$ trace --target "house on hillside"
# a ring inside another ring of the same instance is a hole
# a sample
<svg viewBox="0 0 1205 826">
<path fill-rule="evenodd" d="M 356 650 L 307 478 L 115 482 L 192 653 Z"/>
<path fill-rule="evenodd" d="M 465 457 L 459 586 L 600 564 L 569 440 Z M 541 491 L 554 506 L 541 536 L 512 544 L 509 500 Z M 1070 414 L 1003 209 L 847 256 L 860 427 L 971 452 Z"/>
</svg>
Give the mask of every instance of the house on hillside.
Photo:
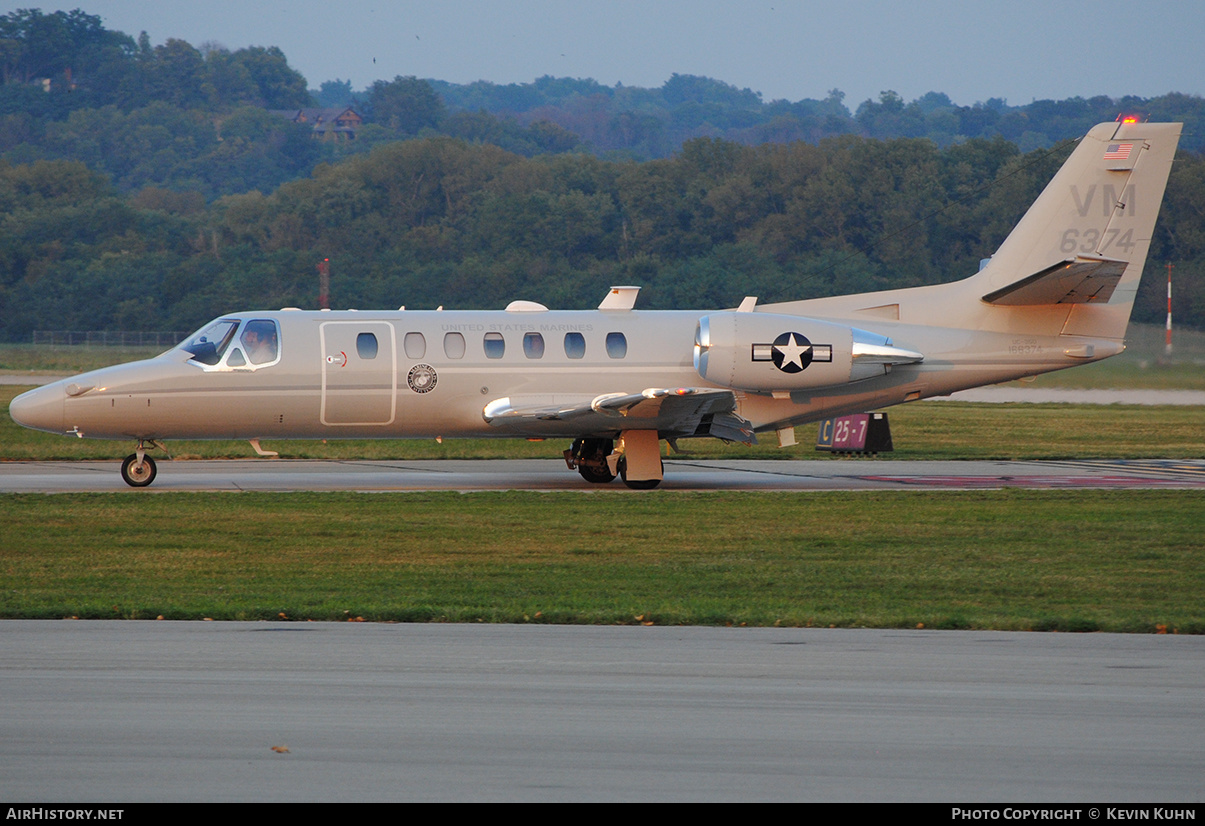
<svg viewBox="0 0 1205 826">
<path fill-rule="evenodd" d="M 287 110 L 270 110 L 271 114 L 282 117 L 295 123 L 313 124 L 313 136 L 317 139 L 351 140 L 355 138 L 355 133 L 363 123 L 363 118 L 350 107 L 337 107 L 333 108 L 314 108 Z"/>
</svg>

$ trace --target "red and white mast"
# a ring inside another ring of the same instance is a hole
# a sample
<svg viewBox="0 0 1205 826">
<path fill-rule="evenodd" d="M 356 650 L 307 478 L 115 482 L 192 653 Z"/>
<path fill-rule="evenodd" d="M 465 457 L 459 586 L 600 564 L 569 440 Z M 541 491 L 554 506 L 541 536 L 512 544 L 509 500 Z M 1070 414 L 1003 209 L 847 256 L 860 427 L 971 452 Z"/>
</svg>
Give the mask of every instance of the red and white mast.
<svg viewBox="0 0 1205 826">
<path fill-rule="evenodd" d="M 1171 273 L 1174 264 L 1168 263 L 1167 294 L 1166 338 L 1165 347 L 1165 354 L 1170 355 L 1172 351 L 1172 296 Z"/>
</svg>

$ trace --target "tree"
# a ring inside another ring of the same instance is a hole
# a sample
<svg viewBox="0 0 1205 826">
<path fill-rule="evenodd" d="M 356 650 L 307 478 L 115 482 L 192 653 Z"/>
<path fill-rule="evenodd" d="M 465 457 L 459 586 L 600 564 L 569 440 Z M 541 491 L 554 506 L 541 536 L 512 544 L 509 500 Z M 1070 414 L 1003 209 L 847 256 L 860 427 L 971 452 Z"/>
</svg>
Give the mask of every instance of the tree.
<svg viewBox="0 0 1205 826">
<path fill-rule="evenodd" d="M 352 102 L 354 96 L 350 80 L 342 80 L 336 79 L 332 81 L 323 81 L 317 93 L 310 93 L 320 107 L 330 108 L 348 105 Z"/>
<path fill-rule="evenodd" d="M 273 109 L 302 108 L 313 104 L 304 76 L 289 66 L 284 53 L 277 47 L 266 48 L 256 46 L 237 50 L 230 57 L 230 61 L 245 70 L 250 81 L 254 97 L 241 99 L 237 102 Z"/>
<path fill-rule="evenodd" d="M 376 81 L 369 91 L 368 116 L 374 122 L 408 136 L 413 136 L 425 128 L 436 128 L 444 115 L 444 105 L 435 93 L 430 84 L 413 76 L 397 76 L 392 82 Z"/>
<path fill-rule="evenodd" d="M 25 112 L 43 117 L 60 118 L 73 109 L 113 103 L 136 69 L 134 41 L 123 33 L 104 30 L 99 17 L 86 14 L 79 10 L 45 15 L 35 9 L 16 11 L 0 17 L 0 111 Z"/>
<path fill-rule="evenodd" d="M 88 15 L 78 9 L 71 12 L 58 11 L 46 16 L 37 9 L 20 9 L 0 18 L 0 71 L 4 83 L 26 83 L 39 78 L 59 79 L 69 84 L 77 73 L 86 73 L 95 68 L 105 47 L 128 45 L 131 49 L 134 43 L 124 35 L 104 30 L 99 16 Z"/>
<path fill-rule="evenodd" d="M 201 106 L 205 101 L 204 87 L 207 77 L 204 58 L 199 51 L 185 41 L 172 38 L 154 49 L 152 63 L 147 67 L 148 81 L 148 92 L 152 99 L 166 102 L 185 108 Z"/>
</svg>

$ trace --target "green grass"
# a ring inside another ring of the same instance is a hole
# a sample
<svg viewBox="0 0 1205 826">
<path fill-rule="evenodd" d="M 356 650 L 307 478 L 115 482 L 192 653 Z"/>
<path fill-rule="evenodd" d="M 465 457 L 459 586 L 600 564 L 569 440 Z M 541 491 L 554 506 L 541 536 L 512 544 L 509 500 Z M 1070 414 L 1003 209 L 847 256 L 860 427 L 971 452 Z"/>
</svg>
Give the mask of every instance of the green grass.
<svg viewBox="0 0 1205 826">
<path fill-rule="evenodd" d="M 1205 633 L 1205 494 L 1199 492 L 1009 491 L 946 493 L 670 493 L 634 497 L 617 491 L 585 494 L 207 494 L 0 496 L 0 617 L 347 620 L 790 625 Z M 1201 408 L 929 402 L 890 408 L 896 458 L 1188 458 L 1205 456 L 1205 412 Z M 557 458 L 563 443 L 514 440 L 384 441 L 282 441 L 264 445 L 288 458 Z M 1200 388 L 1202 371 L 1186 344 L 1177 363 L 1147 360 L 1138 347 L 1112 361 L 1037 379 L 1049 386 L 1119 386 Z M 28 431 L 0 415 L 0 459 L 117 459 L 133 446 Z M 49 354 L 0 345 L 0 370 L 75 372 L 145 355 L 126 348 L 61 348 Z M 829 458 L 814 451 L 815 427 L 805 426 L 791 450 L 684 439 L 687 458 Z M 171 442 L 176 457 L 249 457 L 254 453 L 244 442 Z M 24 388 L 0 386 L 2 406 Z"/>
<path fill-rule="evenodd" d="M 26 344 L 0 344 L 0 374 L 14 375 L 23 373 L 60 374 L 66 376 L 127 362 L 154 357 L 168 348 L 158 347 L 81 346 L 50 346 Z"/>
<path fill-rule="evenodd" d="M 842 626 L 1205 633 L 1205 492 L 1005 491 L 953 493 L 669 493 L 645 495 L 516 493 L 310 494 L 11 495 L 0 497 L 0 617 L 332 620 Z"/>
</svg>

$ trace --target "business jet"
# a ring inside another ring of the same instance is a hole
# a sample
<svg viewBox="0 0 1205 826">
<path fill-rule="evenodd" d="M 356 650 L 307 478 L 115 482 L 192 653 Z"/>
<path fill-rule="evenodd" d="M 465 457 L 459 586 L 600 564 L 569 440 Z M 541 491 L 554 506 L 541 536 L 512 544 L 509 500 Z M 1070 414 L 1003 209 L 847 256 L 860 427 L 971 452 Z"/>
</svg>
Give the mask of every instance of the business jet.
<svg viewBox="0 0 1205 826">
<path fill-rule="evenodd" d="M 12 418 L 25 427 L 89 438 L 133 440 L 138 447 L 122 463 L 121 476 L 133 487 L 152 483 L 157 465 L 147 451 L 173 439 L 245 439 L 263 455 L 262 439 L 514 437 L 570 440 L 565 462 L 589 483 L 605 484 L 619 476 L 632 489 L 654 488 L 663 478 L 661 442 L 701 436 L 753 444 L 759 435 L 775 434 L 780 445 L 794 445 L 794 426 L 1089 363 L 1120 353 L 1182 125 L 1130 122 L 1099 124 L 1088 133 L 1000 247 L 971 277 L 947 284 L 770 304 L 748 296 L 738 307 L 705 311 L 645 311 L 634 308 L 639 287 L 614 286 L 594 311 L 555 311 L 532 301 L 515 301 L 502 311 L 253 311 L 224 314 L 176 347 L 154 358 L 77 375 L 22 394 L 9 406 Z"/>
</svg>

